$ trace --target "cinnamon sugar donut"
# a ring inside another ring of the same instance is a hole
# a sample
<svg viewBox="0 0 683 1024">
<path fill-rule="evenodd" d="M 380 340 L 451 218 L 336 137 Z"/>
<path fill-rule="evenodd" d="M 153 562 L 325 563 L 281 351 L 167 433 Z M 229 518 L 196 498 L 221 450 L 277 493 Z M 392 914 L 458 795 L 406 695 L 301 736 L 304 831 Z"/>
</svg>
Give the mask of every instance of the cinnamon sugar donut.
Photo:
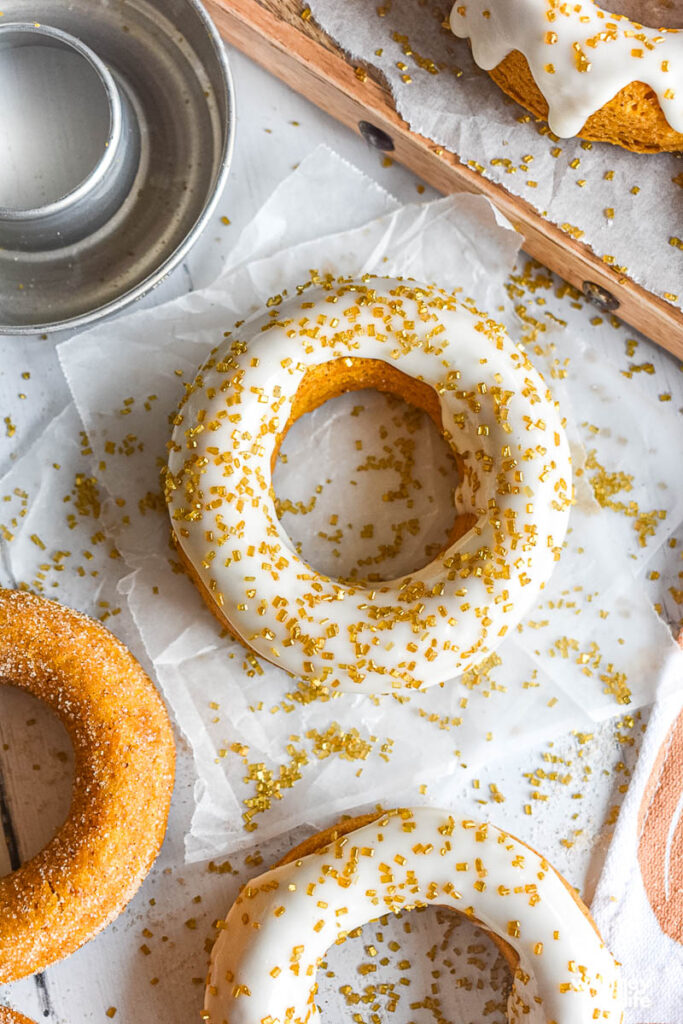
<svg viewBox="0 0 683 1024">
<path fill-rule="evenodd" d="M 35 1024 L 35 1022 L 21 1014 L 7 1007 L 0 1006 L 0 1024 Z"/>
<path fill-rule="evenodd" d="M 474 59 L 504 91 L 533 114 L 547 120 L 552 131 L 561 138 L 578 135 L 584 139 L 611 142 L 636 152 L 676 151 L 683 147 L 683 6 L 634 0 L 625 9 L 634 15 L 640 11 L 645 25 L 620 13 L 610 13 L 593 0 L 577 3 L 560 0 L 456 0 L 449 20 L 454 34 L 470 40 Z"/>
<path fill-rule="evenodd" d="M 115 918 L 135 893 L 151 867 L 164 837 L 174 777 L 174 743 L 169 719 L 154 686 L 128 650 L 101 624 L 55 603 L 21 592 L 0 589 L 0 685 L 12 685 L 27 691 L 47 703 L 65 724 L 74 746 L 75 764 L 72 805 L 66 822 L 47 846 L 19 869 L 0 879 L 0 984 L 30 975 L 71 954 Z"/>
<path fill-rule="evenodd" d="M 342 691 L 372 693 L 429 686 L 461 674 L 491 653 L 533 604 L 560 556 L 572 497 L 571 460 L 559 410 L 545 382 L 500 325 L 470 303 L 431 285 L 367 276 L 363 280 L 320 278 L 297 287 L 292 297 L 274 296 L 265 310 L 229 335 L 201 368 L 176 417 L 166 476 L 166 493 L 174 534 L 182 559 L 213 613 L 248 647 L 292 675 Z M 338 394 L 368 387 L 395 393 L 430 415 L 456 454 L 461 477 L 455 496 L 454 529 L 447 547 L 429 564 L 405 577 L 383 582 L 334 579 L 315 570 L 298 555 L 277 518 L 272 487 L 272 467 L 284 435 L 297 418 Z"/>
<path fill-rule="evenodd" d="M 489 932 L 508 962 L 514 979 L 507 1006 L 510 1021 L 525 1020 L 532 1024 L 585 1024 L 596 1019 L 618 1024 L 622 1018 L 617 968 L 585 906 L 573 890 L 541 855 L 514 837 L 490 824 L 476 822 L 458 813 L 423 807 L 354 819 L 305 841 L 270 871 L 247 884 L 223 922 L 212 954 L 203 1015 L 206 1024 L 318 1024 L 320 1017 L 315 1003 L 317 967 L 329 947 L 344 940 L 349 932 L 387 913 L 440 904 L 461 912 Z"/>
</svg>

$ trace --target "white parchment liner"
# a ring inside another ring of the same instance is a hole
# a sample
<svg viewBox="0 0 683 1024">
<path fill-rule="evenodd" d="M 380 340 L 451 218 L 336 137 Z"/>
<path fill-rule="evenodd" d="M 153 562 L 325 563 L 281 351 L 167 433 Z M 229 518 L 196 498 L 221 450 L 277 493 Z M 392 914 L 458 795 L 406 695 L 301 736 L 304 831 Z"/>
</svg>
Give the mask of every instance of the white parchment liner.
<svg viewBox="0 0 683 1024">
<path fill-rule="evenodd" d="M 637 580 L 643 561 L 659 548 L 683 516 L 683 490 L 654 432 L 681 436 L 676 414 L 654 405 L 581 339 L 558 329 L 562 358 L 548 337 L 533 356 L 560 398 L 574 452 L 578 491 L 566 551 L 540 604 L 484 671 L 408 699 L 338 696 L 313 701 L 277 668 L 245 658 L 243 648 L 222 634 L 188 579 L 178 572 L 158 483 L 172 414 L 186 382 L 225 330 L 273 294 L 307 278 L 309 268 L 340 273 L 401 273 L 462 291 L 514 323 L 502 285 L 517 252 L 518 238 L 483 199 L 467 196 L 399 208 L 392 198 L 327 150 L 317 150 L 277 189 L 238 244 L 233 265 L 211 288 L 96 328 L 60 346 L 59 355 L 88 439 L 79 441 L 76 411 L 70 405 L 0 483 L 3 522 L 12 530 L 3 578 L 25 583 L 104 617 L 138 651 L 132 615 L 168 700 L 193 748 L 197 767 L 196 808 L 186 850 L 189 859 L 208 858 L 368 802 L 394 803 L 430 799 L 425 784 L 451 780 L 458 789 L 477 767 L 530 743 L 622 712 L 652 701 L 659 672 L 674 645 Z M 392 536 L 392 523 L 414 516 L 415 504 L 379 500 L 400 479 L 396 471 L 360 472 L 356 439 L 368 444 L 362 455 L 411 440 L 415 443 L 413 480 L 425 485 L 417 506 L 423 521 L 416 535 L 405 530 L 397 564 L 407 567 L 424 555 L 425 540 L 439 528 L 438 494 L 430 479 L 448 472 L 441 445 L 405 407 L 366 392 L 340 398 L 291 430 L 276 480 L 279 498 L 314 506 L 305 514 L 286 514 L 284 523 L 312 560 L 348 561 L 368 554 L 360 528 L 372 520 L 376 537 Z M 624 497 L 647 514 L 639 534 L 635 515 L 597 505 L 589 481 L 601 471 L 612 474 L 639 467 Z M 341 547 L 330 542 L 330 513 L 345 501 L 344 482 L 355 478 L 363 496 L 341 509 L 349 518 Z M 313 237 L 306 213 L 312 203 L 318 208 L 321 237 Z"/>
</svg>

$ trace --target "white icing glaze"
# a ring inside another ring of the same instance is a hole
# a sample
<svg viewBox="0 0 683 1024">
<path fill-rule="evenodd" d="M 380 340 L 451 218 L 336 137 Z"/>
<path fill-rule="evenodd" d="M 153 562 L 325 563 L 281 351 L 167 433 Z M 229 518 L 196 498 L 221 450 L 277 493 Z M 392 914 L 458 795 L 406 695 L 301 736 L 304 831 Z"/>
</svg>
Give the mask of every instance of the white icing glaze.
<svg viewBox="0 0 683 1024">
<path fill-rule="evenodd" d="M 550 129 L 561 138 L 577 135 L 587 119 L 632 81 L 641 81 L 652 88 L 671 128 L 683 133 L 683 32 L 673 29 L 644 27 L 624 16 L 608 13 L 591 0 L 483 0 L 456 0 L 451 12 L 451 28 L 457 36 L 470 39 L 474 60 L 483 69 L 492 70 L 514 49 L 525 56 L 536 84 L 548 103 Z"/>
<path fill-rule="evenodd" d="M 456 812 L 419 808 L 393 812 L 333 843 L 324 850 L 266 873 L 245 886 L 223 923 L 212 954 L 203 1015 L 208 1024 L 317 1024 L 321 1019 L 315 1004 L 317 966 L 328 948 L 356 928 L 388 912 L 439 904 L 467 914 L 512 946 L 519 960 L 508 1002 L 509 1020 L 540 1024 L 584 1024 L 596 1020 L 617 1024 L 622 1019 L 616 963 L 561 878 L 544 859 L 524 844 L 491 825 L 475 823 Z"/>
<path fill-rule="evenodd" d="M 314 287 L 302 286 L 291 300 L 272 300 L 268 312 L 247 323 L 218 347 L 193 384 L 177 417 L 169 459 L 167 493 L 175 536 L 230 623 L 252 649 L 294 675 L 355 692 L 386 692 L 396 688 L 426 686 L 458 675 L 492 652 L 531 606 L 551 572 L 564 539 L 571 496 L 571 458 L 557 408 L 543 380 L 504 329 L 471 306 L 438 289 L 390 279 L 367 278 L 362 282 L 328 280 Z M 446 434 L 463 459 L 463 478 L 456 497 L 456 509 L 476 515 L 477 525 L 425 567 L 400 580 L 366 585 L 333 580 L 316 572 L 296 554 L 276 515 L 271 484 L 271 458 L 306 369 L 351 356 L 384 361 L 433 387 L 438 395 Z"/>
</svg>

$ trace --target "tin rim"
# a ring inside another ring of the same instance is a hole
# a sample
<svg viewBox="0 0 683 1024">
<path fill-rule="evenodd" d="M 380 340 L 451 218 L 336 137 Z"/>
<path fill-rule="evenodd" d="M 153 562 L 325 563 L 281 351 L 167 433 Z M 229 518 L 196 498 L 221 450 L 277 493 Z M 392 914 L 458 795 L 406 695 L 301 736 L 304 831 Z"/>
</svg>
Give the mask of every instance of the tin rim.
<svg viewBox="0 0 683 1024">
<path fill-rule="evenodd" d="M 154 271 L 117 297 L 90 310 L 64 319 L 25 324 L 0 324 L 0 335 L 22 336 L 69 330 L 76 330 L 91 324 L 103 318 L 120 312 L 151 291 L 167 277 L 185 257 L 203 231 L 216 207 L 228 177 L 234 146 L 236 112 L 235 114 L 234 85 L 229 63 L 221 38 L 213 22 L 199 0 L 186 0 L 187 7 L 194 11 L 203 25 L 221 76 L 222 98 L 226 113 L 226 119 L 223 143 L 217 163 L 217 173 L 201 212 L 182 240 Z"/>
</svg>

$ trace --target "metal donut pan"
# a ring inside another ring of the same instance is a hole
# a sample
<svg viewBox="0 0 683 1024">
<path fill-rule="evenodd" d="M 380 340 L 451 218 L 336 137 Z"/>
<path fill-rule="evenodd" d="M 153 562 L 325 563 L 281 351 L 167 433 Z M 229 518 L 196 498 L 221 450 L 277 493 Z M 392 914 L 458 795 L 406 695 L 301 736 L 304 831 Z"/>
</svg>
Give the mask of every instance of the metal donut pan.
<svg viewBox="0 0 683 1024">
<path fill-rule="evenodd" d="M 101 126 L 103 144 L 92 169 L 67 192 L 27 208 L 0 207 L 0 334 L 23 335 L 78 328 L 120 310 L 149 291 L 181 262 L 208 221 L 225 184 L 233 146 L 235 117 L 232 80 L 222 43 L 211 20 L 197 0 L 3 0 L 0 22 L 0 60 L 14 46 L 38 45 L 66 49 L 84 63 L 89 88 L 99 90 L 106 123 Z"/>
</svg>

